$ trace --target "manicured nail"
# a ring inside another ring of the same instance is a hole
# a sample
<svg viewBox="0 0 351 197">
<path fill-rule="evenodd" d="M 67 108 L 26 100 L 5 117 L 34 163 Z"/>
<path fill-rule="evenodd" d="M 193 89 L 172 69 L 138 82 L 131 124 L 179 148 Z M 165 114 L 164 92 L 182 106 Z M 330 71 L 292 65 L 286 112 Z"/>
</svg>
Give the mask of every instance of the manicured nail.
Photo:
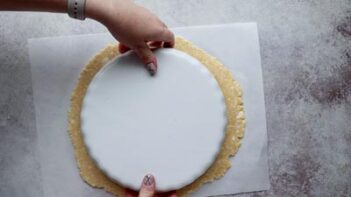
<svg viewBox="0 0 351 197">
<path fill-rule="evenodd" d="M 143 185 L 148 186 L 149 186 L 153 185 L 155 181 L 154 182 L 154 177 L 150 174 L 149 174 L 145 176 L 143 180 Z"/>
<path fill-rule="evenodd" d="M 151 62 L 146 65 L 146 66 L 151 75 L 155 75 L 157 69 L 156 65 L 152 62 Z"/>
</svg>

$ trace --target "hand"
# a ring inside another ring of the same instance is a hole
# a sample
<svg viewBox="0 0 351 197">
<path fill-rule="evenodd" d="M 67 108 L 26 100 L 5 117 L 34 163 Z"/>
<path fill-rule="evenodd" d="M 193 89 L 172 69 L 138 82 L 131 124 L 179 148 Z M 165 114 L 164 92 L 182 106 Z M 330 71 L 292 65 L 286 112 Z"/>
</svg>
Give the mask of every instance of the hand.
<svg viewBox="0 0 351 197">
<path fill-rule="evenodd" d="M 174 35 L 160 19 L 148 10 L 135 4 L 129 0 L 87 0 L 86 5 L 86 15 L 99 21 L 106 26 L 113 36 L 121 43 L 119 47 L 120 52 L 123 53 L 131 49 L 135 51 L 142 61 L 147 67 L 151 74 L 155 74 L 157 70 L 157 60 L 152 52 L 151 48 L 168 47 L 173 47 L 174 43 Z"/>
<path fill-rule="evenodd" d="M 143 180 L 142 183 L 142 185 L 139 194 L 135 191 L 127 189 L 125 197 L 177 197 L 177 195 L 175 191 L 173 191 L 165 193 L 157 193 L 156 195 L 156 187 L 155 178 L 151 175 L 146 175 Z"/>
</svg>

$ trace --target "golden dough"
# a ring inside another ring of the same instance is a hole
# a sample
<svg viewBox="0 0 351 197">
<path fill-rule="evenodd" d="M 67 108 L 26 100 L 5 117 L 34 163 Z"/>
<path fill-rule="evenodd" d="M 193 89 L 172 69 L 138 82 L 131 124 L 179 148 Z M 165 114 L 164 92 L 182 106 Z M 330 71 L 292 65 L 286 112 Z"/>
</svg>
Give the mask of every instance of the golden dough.
<svg viewBox="0 0 351 197">
<path fill-rule="evenodd" d="M 211 56 L 201 49 L 196 47 L 191 43 L 180 37 L 176 37 L 175 48 L 188 54 L 199 60 L 213 74 L 219 85 L 224 95 L 227 109 L 227 125 L 225 138 L 220 151 L 216 159 L 209 169 L 201 176 L 192 183 L 176 191 L 179 196 L 186 196 L 199 188 L 205 183 L 213 181 L 222 177 L 231 166 L 230 157 L 235 155 L 240 146 L 240 142 L 244 134 L 245 123 L 244 110 L 242 100 L 242 93 L 239 84 L 234 80 L 230 71 L 215 58 Z M 80 173 L 84 181 L 93 187 L 101 188 L 118 196 L 124 196 L 124 188 L 120 185 L 112 181 L 98 168 L 90 157 L 85 146 L 80 129 L 80 115 L 83 99 L 90 82 L 98 71 L 110 60 L 119 55 L 117 45 L 109 45 L 94 57 L 85 67 L 81 73 L 77 84 L 72 94 L 70 109 L 68 114 L 69 130 L 69 134 L 74 147 L 75 156 Z"/>
</svg>

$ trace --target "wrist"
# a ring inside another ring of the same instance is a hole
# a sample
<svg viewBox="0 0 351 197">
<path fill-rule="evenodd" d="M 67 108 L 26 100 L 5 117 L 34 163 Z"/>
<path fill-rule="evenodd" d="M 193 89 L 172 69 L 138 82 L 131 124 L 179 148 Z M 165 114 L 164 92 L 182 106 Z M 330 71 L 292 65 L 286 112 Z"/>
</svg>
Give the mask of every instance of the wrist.
<svg viewBox="0 0 351 197">
<path fill-rule="evenodd" d="M 86 0 L 85 9 L 85 13 L 86 17 L 99 21 L 101 21 L 104 16 L 104 6 L 106 6 L 106 4 L 109 4 L 110 0 Z"/>
<path fill-rule="evenodd" d="M 121 12 L 126 8 L 129 1 L 123 0 L 86 0 L 86 16 L 90 18 L 98 21 L 104 24 L 105 24 L 112 19 L 114 23 L 115 23 L 122 19 L 121 14 L 122 16 Z"/>
</svg>

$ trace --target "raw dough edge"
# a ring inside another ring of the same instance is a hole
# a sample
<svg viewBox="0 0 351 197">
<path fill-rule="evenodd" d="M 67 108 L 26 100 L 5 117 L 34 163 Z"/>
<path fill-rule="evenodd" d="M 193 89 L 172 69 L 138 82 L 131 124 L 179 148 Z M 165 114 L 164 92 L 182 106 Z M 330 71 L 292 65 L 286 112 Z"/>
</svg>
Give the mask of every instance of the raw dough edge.
<svg viewBox="0 0 351 197">
<path fill-rule="evenodd" d="M 203 184 L 213 181 L 222 177 L 231 166 L 230 157 L 235 155 L 239 148 L 244 134 L 245 126 L 245 122 L 244 109 L 242 99 L 242 92 L 238 83 L 234 80 L 230 71 L 221 63 L 215 58 L 206 53 L 205 51 L 195 46 L 191 43 L 180 37 L 176 37 L 176 40 L 174 48 L 184 52 L 192 56 L 201 62 L 213 74 L 219 85 L 224 95 L 227 109 L 227 125 L 225 138 L 220 151 L 215 161 L 206 172 L 192 183 L 178 190 L 177 193 L 179 197 L 186 196 L 200 188 Z M 72 94 L 70 108 L 68 113 L 69 133 L 74 149 L 75 156 L 80 173 L 84 181 L 93 187 L 101 188 L 111 193 L 121 197 L 125 194 L 124 188 L 120 185 L 112 181 L 98 168 L 90 157 L 85 146 L 80 129 L 80 115 L 83 99 L 90 82 L 98 71 L 109 61 L 119 55 L 117 45 L 112 43 L 105 48 L 90 60 L 81 73 L 76 86 Z"/>
</svg>

